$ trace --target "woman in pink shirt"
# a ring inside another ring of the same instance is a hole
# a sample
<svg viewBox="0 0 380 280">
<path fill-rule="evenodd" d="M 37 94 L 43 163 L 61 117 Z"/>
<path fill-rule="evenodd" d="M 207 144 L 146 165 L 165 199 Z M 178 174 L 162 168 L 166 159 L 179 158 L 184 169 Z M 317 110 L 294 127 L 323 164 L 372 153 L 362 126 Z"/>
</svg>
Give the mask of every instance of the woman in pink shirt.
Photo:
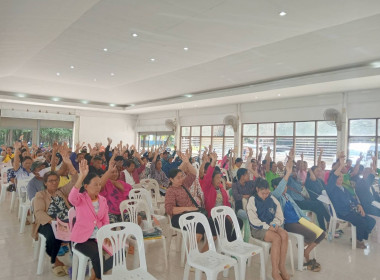
<svg viewBox="0 0 380 280">
<path fill-rule="evenodd" d="M 101 178 L 95 173 L 89 173 L 89 168 L 86 160 L 82 160 L 79 165 L 80 174 L 75 186 L 71 191 L 68 198 L 70 202 L 76 209 L 76 221 L 72 229 L 71 238 L 76 249 L 91 259 L 93 268 L 90 280 L 97 280 L 101 278 L 100 258 L 98 250 L 98 246 L 96 240 L 96 236 L 98 229 L 104 225 L 109 224 L 108 209 L 107 200 L 103 196 L 99 195 L 101 188 Z M 112 268 L 113 262 L 112 257 L 104 261 L 104 270 L 105 272 Z M 84 192 L 80 192 L 83 183 Z M 111 169 L 115 169 L 114 165 Z"/>
<path fill-rule="evenodd" d="M 120 203 L 125 200 L 129 198 L 129 193 L 132 188 L 132 186 L 124 181 L 119 179 L 119 172 L 117 168 L 110 168 L 108 172 L 102 176 L 104 177 L 105 175 L 107 180 L 102 180 L 102 183 L 100 195 L 106 198 L 109 209 L 109 214 L 108 212 L 110 223 L 122 222 L 121 214 L 120 209 Z"/>
</svg>

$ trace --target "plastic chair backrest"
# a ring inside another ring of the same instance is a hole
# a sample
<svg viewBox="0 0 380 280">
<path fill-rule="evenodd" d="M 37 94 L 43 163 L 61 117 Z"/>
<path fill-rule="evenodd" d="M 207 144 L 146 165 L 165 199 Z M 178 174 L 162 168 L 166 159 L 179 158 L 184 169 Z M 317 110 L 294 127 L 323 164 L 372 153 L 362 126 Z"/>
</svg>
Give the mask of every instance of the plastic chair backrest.
<svg viewBox="0 0 380 280">
<path fill-rule="evenodd" d="M 157 205 L 160 195 L 159 186 L 154 184 L 147 184 L 149 185 L 144 185 L 144 189 L 151 195 L 149 195 L 150 199 L 154 206 L 158 206 Z"/>
<path fill-rule="evenodd" d="M 199 252 L 196 229 L 198 224 L 200 224 L 204 227 L 210 251 L 216 251 L 214 242 L 209 223 L 205 215 L 197 212 L 191 212 L 189 213 L 183 214 L 180 216 L 179 223 L 183 238 L 184 238 L 185 244 L 189 243 L 189 246 L 185 246 L 186 248 L 186 253 L 188 256 Z"/>
<path fill-rule="evenodd" d="M 69 223 L 69 227 L 71 231 L 73 228 L 73 221 L 76 216 L 76 211 L 74 207 L 71 207 L 68 212 Z"/>
<path fill-rule="evenodd" d="M 143 188 L 143 185 L 140 183 L 132 185 L 132 188 L 135 189 Z"/>
<path fill-rule="evenodd" d="M 142 199 L 146 201 L 149 207 L 151 212 L 153 212 L 152 198 L 151 195 L 150 191 L 147 190 L 143 188 L 139 188 L 137 189 L 132 189 L 129 193 L 129 198 L 132 199 Z"/>
<path fill-rule="evenodd" d="M 198 162 L 194 162 L 192 165 L 199 171 L 200 167 L 199 163 Z"/>
<path fill-rule="evenodd" d="M 141 210 L 145 212 L 148 224 L 151 225 L 152 223 L 151 217 L 151 213 L 149 207 L 147 203 L 144 199 L 127 199 L 129 200 L 125 200 L 120 203 L 120 208 L 121 216 L 124 222 L 124 212 L 127 212 L 129 215 L 130 222 L 137 224 L 138 224 L 138 214 Z"/>
<path fill-rule="evenodd" d="M 29 180 L 17 180 L 16 190 L 19 198 L 20 200 L 22 197 L 22 193 L 24 193 L 26 194 L 25 198 L 26 200 L 24 201 L 29 201 L 29 198 L 27 194 L 27 186 L 28 184 L 31 179 L 27 179 Z"/>
<path fill-rule="evenodd" d="M 231 207 L 225 206 L 219 206 L 211 209 L 211 215 L 213 222 L 218 224 L 218 228 L 217 226 L 216 229 L 218 236 L 218 241 L 221 245 L 228 242 L 227 238 L 226 225 L 225 227 L 226 222 L 225 222 L 227 217 L 230 215 L 236 235 L 236 240 L 240 241 L 244 241 L 243 240 L 241 233 L 240 228 L 236 215 L 234 211 Z"/>
<path fill-rule="evenodd" d="M 128 271 L 126 263 L 126 258 L 128 251 L 127 246 L 128 240 L 132 235 L 135 239 L 137 244 L 138 253 L 139 257 L 140 269 L 147 271 L 144 244 L 142 231 L 140 227 L 136 224 L 127 222 L 122 222 L 120 223 L 116 223 L 105 225 L 98 230 L 97 235 L 97 240 L 99 253 L 100 257 L 101 277 L 102 279 L 106 279 L 110 278 L 115 279 L 124 279 L 126 271 Z M 112 248 L 113 256 L 113 260 L 112 275 L 104 275 L 103 258 L 103 244 L 106 239 L 110 241 L 110 247 Z"/>
<path fill-rule="evenodd" d="M 329 206 L 330 213 L 333 218 L 337 218 L 336 212 L 332 202 L 331 203 L 331 199 L 327 196 L 329 200 L 328 206 Z"/>
<path fill-rule="evenodd" d="M 1 175 L 2 183 L 5 184 L 7 183 L 7 174 L 8 170 L 12 168 L 13 167 L 3 167 L 1 170 Z"/>
<path fill-rule="evenodd" d="M 157 186 L 159 189 L 159 185 L 157 181 L 158 180 L 152 179 L 143 179 L 140 181 L 140 185 L 141 184 L 144 186 L 153 184 L 151 185 L 153 185 Z"/>
</svg>

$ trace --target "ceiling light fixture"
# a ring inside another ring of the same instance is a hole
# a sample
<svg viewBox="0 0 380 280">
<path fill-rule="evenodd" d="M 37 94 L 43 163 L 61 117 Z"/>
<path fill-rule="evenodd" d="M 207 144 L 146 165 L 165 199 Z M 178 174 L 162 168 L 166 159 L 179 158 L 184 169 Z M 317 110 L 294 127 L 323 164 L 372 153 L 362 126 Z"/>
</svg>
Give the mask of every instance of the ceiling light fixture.
<svg viewBox="0 0 380 280">
<path fill-rule="evenodd" d="M 256 97 L 255 95 L 255 99 L 258 99 L 257 95 Z"/>
<path fill-rule="evenodd" d="M 97 79 L 95 78 L 92 80 L 95 82 L 97 82 Z"/>
<path fill-rule="evenodd" d="M 60 73 L 58 72 L 55 74 L 58 76 L 60 76 Z"/>
<path fill-rule="evenodd" d="M 155 62 L 157 60 L 155 58 L 151 58 L 150 61 Z"/>
<path fill-rule="evenodd" d="M 115 74 L 114 73 L 110 73 L 110 76 L 115 76 Z"/>
<path fill-rule="evenodd" d="M 187 94 L 183 96 L 186 96 L 184 97 L 190 98 L 193 96 L 191 94 Z"/>
<path fill-rule="evenodd" d="M 106 48 L 104 48 L 103 51 L 106 52 L 109 50 Z"/>
<path fill-rule="evenodd" d="M 190 49 L 188 47 L 184 47 L 184 51 L 188 51 Z"/>
<path fill-rule="evenodd" d="M 17 96 L 21 98 L 22 98 L 26 97 L 26 95 L 21 93 L 18 93 Z"/>
<path fill-rule="evenodd" d="M 134 107 L 136 105 L 134 104 L 130 104 L 131 107 Z"/>
<path fill-rule="evenodd" d="M 113 107 L 117 106 L 114 104 L 109 104 L 109 106 Z"/>
<path fill-rule="evenodd" d="M 53 99 L 51 100 L 56 102 L 60 101 L 60 98 L 54 97 L 50 99 Z"/>
<path fill-rule="evenodd" d="M 86 104 L 90 103 L 86 100 L 82 100 L 81 103 Z"/>
<path fill-rule="evenodd" d="M 74 69 L 75 68 L 72 64 L 70 67 L 70 69 Z"/>
<path fill-rule="evenodd" d="M 278 94 L 278 96 L 281 96 L 281 94 Z"/>
<path fill-rule="evenodd" d="M 138 34 L 137 33 L 133 33 L 132 36 L 134 37 L 138 37 Z"/>
<path fill-rule="evenodd" d="M 380 61 L 376 61 L 374 62 L 373 62 L 369 65 L 373 68 L 380 68 Z"/>
<path fill-rule="evenodd" d="M 279 14 L 279 16 L 283 16 L 282 17 L 286 15 L 287 15 L 287 13 L 283 11 L 282 10 Z"/>
</svg>

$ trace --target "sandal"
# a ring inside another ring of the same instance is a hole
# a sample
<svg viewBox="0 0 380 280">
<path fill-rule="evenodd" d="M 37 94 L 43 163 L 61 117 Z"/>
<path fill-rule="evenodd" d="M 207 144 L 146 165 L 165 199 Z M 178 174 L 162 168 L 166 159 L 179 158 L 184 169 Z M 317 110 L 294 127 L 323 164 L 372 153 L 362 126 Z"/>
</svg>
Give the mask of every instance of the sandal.
<svg viewBox="0 0 380 280">
<path fill-rule="evenodd" d="M 304 266 L 307 266 L 307 269 L 312 271 L 315 272 L 319 272 L 321 269 L 321 267 L 319 263 L 317 263 L 315 259 L 311 259 L 313 260 L 310 260 L 306 263 L 304 263 Z"/>
<path fill-rule="evenodd" d="M 69 267 L 65 265 L 62 267 L 64 271 L 66 274 L 67 275 L 69 275 Z"/>
<path fill-rule="evenodd" d="M 58 277 L 62 277 L 67 275 L 63 268 L 63 266 L 55 266 L 57 267 L 53 267 L 52 272 L 53 270 L 54 275 Z"/>
</svg>

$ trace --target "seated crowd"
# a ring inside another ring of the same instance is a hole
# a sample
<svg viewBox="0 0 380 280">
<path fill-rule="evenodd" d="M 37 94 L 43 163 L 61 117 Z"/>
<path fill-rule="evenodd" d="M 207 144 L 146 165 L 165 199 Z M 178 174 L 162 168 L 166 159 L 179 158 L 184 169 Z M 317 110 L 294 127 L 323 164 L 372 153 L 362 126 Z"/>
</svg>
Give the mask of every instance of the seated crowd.
<svg viewBox="0 0 380 280">
<path fill-rule="evenodd" d="M 67 268 L 58 258 L 62 250 L 62 241 L 55 238 L 51 223 L 56 220 L 69 222 L 69 209 L 75 206 L 76 218 L 70 237 L 76 249 L 91 259 L 93 269 L 91 279 L 101 279 L 100 258 L 95 238 L 98 230 L 104 225 L 124 221 L 119 205 L 129 198 L 130 191 L 142 180 L 147 178 L 156 180 L 159 186 L 159 193 L 154 194 L 165 200 L 165 211 L 174 227 L 179 228 L 179 218 L 183 213 L 205 210 L 214 240 L 217 236 L 217 228 L 211 216 L 211 209 L 218 206 L 234 207 L 241 228 L 246 221 L 250 227 L 250 235 L 255 239 L 271 243 L 272 278 L 276 280 L 291 279 L 284 265 L 288 247 L 288 232 L 303 235 L 305 244 L 304 264 L 310 271 L 321 271 L 321 264 L 310 258 L 310 252 L 324 240 L 330 220 L 330 211 L 319 198 L 325 195 L 329 197 L 336 211 L 337 217 L 350 222 L 357 229 L 357 248 L 366 248 L 365 242 L 375 225 L 375 220 L 368 215 L 380 216 L 380 210 L 377 206 L 380 201 L 380 196 L 373 187 L 376 171 L 376 156 L 370 168 L 365 168 L 360 164 L 362 157 L 357 160 L 355 166 L 340 153 L 330 172 L 325 170 L 326 165 L 322 160 L 323 149 L 319 150 L 318 165 L 309 168 L 301 155 L 301 160 L 295 161 L 294 149 L 290 150 L 285 162 L 273 162 L 269 146 L 262 161 L 263 149 L 260 147 L 258 157 L 253 157 L 253 151 L 250 147 L 246 163 L 231 150 L 219 163 L 217 155 L 210 147 L 203 152 L 198 171 L 194 164 L 191 149 L 183 153 L 175 149 L 171 153 L 164 147 L 139 152 L 134 146 L 123 145 L 122 141 L 112 148 L 112 139 L 108 138 L 107 146 L 77 144 L 73 153 L 67 145 L 55 143 L 46 150 L 33 145 L 31 150 L 22 138 L 11 147 L 2 147 L 3 164 L 10 167 L 7 173 L 7 179 L 11 186 L 21 180 L 29 180 L 27 187 L 27 198 L 33 202 L 35 222 L 31 233 L 35 239 L 40 233 L 47 239 L 46 252 L 50 257 L 54 274 L 61 276 L 68 274 Z M 232 222 L 226 218 L 227 239 L 232 242 L 236 237 Z M 311 211 L 316 214 L 317 224 L 311 223 L 305 211 Z M 204 227 L 198 226 L 196 230 L 198 242 L 204 237 Z M 112 269 L 112 257 L 104 262 L 104 271 Z M 201 252 L 209 250 L 206 242 Z"/>
</svg>

